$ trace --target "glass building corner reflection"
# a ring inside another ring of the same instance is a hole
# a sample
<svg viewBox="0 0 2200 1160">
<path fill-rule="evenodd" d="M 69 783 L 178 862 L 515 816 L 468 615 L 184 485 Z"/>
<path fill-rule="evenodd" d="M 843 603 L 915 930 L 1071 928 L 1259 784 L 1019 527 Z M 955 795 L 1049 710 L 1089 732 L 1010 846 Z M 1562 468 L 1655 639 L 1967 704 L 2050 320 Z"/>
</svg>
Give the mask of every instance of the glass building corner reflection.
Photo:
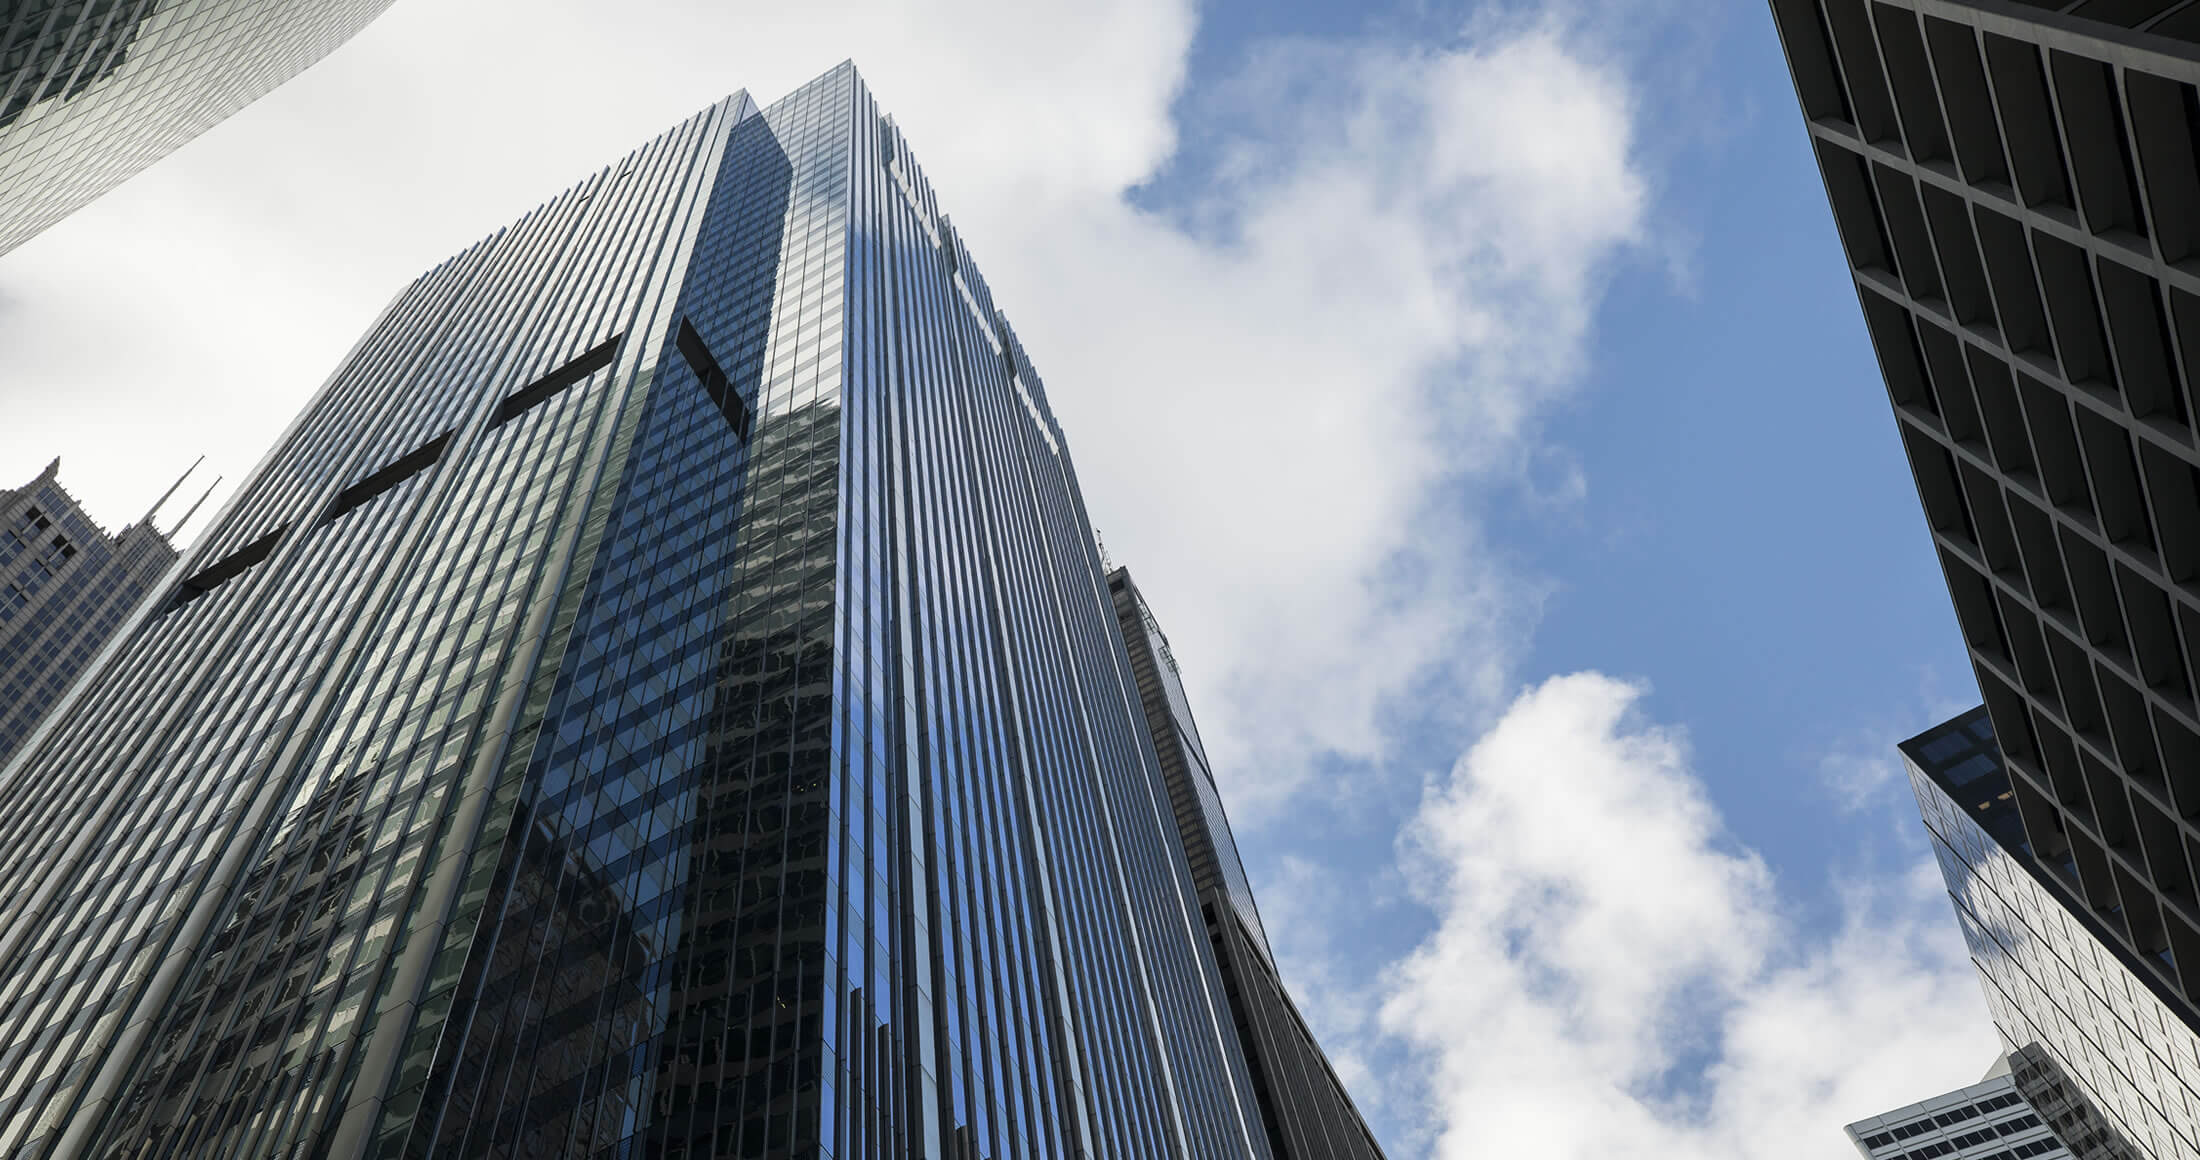
<svg viewBox="0 0 2200 1160">
<path fill-rule="evenodd" d="M 1991 1013 L 2006 1043 L 2017 1088 L 2079 1160 L 2139 1160 L 2200 1155 L 2200 1034 L 2179 1012 L 2174 993 L 2115 938 L 2071 889 L 2075 870 L 2035 856 L 1984 705 L 1901 743 L 1900 752 Z"/>
</svg>

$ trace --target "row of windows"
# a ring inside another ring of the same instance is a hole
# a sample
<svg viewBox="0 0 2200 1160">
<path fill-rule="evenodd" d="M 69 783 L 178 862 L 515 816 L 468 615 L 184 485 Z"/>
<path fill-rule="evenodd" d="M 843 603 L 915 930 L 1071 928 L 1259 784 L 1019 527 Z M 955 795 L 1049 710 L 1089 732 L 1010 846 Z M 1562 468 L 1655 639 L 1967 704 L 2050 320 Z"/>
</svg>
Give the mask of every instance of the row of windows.
<svg viewBox="0 0 2200 1160">
<path fill-rule="evenodd" d="M 1975 1160 L 2026 1160 L 2026 1158 L 2043 1156 L 2061 1149 L 2062 1145 L 2054 1138 L 2041 1138 L 1978 1157 Z"/>
<path fill-rule="evenodd" d="M 1868 1137 L 1865 1141 L 1867 1146 L 1876 1149 L 1890 1143 L 1923 1134 L 1937 1127 L 1943 1128 L 1996 1111 L 2021 1104 L 2023 1098 L 2013 1093 L 2007 1093 L 1923 1118 Z M 1957 736 L 1956 741 L 1968 745 L 1967 740 Z"/>
</svg>

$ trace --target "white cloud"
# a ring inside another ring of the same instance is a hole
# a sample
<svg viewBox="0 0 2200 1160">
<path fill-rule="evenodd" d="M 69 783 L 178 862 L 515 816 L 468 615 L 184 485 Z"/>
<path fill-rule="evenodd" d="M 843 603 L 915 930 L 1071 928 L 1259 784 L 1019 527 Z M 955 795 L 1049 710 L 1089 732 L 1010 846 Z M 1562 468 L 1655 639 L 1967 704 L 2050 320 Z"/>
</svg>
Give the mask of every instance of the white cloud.
<svg viewBox="0 0 2200 1160">
<path fill-rule="evenodd" d="M 1534 589 L 1481 551 L 1464 484 L 1513 474 L 1533 449 L 1533 424 L 1578 374 L 1601 277 L 1641 228 L 1644 186 L 1629 164 L 1630 112 L 1617 79 L 1570 52 L 1559 31 L 1538 24 L 1439 50 L 1290 43 L 1265 51 L 1233 94 L 1238 112 L 1220 176 L 1191 214 L 1197 233 L 1110 196 L 1061 205 L 1010 240 L 1008 273 L 991 275 L 1046 355 L 1091 501 L 1117 555 L 1140 572 L 1184 658 L 1210 745 L 1241 813 L 1256 813 L 1298 791 L 1316 755 L 1378 760 L 1389 753 L 1386 719 L 1403 692 L 1425 681 L 1493 696 L 1534 608 Z"/>
<path fill-rule="evenodd" d="M 1121 187 L 1154 168 L 1173 146 L 1169 108 L 1194 26 L 1190 0 L 1094 5 L 967 0 L 937 4 L 664 1 L 611 5 L 574 0 L 417 0 L 399 4 L 326 61 L 0 262 L 0 487 L 64 455 L 64 479 L 108 522 L 130 519 L 200 450 L 236 482 L 390 297 L 418 273 L 728 92 L 744 86 L 768 102 L 850 56 L 911 133 L 958 207 L 1039 204 Z"/>
<path fill-rule="evenodd" d="M 1627 81 L 1562 24 L 1492 18 L 1446 45 L 1286 42 L 1261 51 L 1215 108 L 1223 163 L 1175 188 L 1190 201 L 1160 213 L 1133 196 L 1170 161 L 1195 7 L 1190 0 L 763 3 L 409 0 L 310 73 L 0 263 L 0 487 L 64 454 L 64 478 L 108 520 L 129 519 L 199 450 L 240 478 L 392 292 L 430 265 L 736 86 L 768 100 L 851 55 L 910 140 L 1044 373 L 1100 526 L 1160 606 L 1242 828 L 1310 792 L 1306 774 L 1324 756 L 1376 764 L 1392 750 L 1396 716 L 1500 708 L 1538 593 L 1481 542 L 1472 506 L 1565 458 L 1537 445 L 1537 424 L 1580 378 L 1604 278 L 1644 239 L 1648 200 Z M 1332 1043 L 1363 1102 L 1431 1123 L 1443 1155 L 1768 1155 L 1839 1143 L 1838 1121 L 1924 1094 L 1906 1083 L 1978 1038 L 1976 990 L 1949 959 L 1946 914 L 1906 897 L 1862 903 L 1841 939 L 1797 948 L 1762 862 L 1726 843 L 1675 734 L 1631 720 L 1629 686 L 1570 677 L 1534 691 L 1426 802 L 1419 857 L 1436 931 L 1392 976 L 1384 1025 Z M 1301 945 L 1290 961 L 1316 1024 L 1349 1031 L 1377 988 Z M 1701 1109 L 1658 1098 L 1669 1070 L 1712 1048 Z M 1277 930 L 1319 930 L 1276 909 L 1297 893 L 1289 879 L 1263 893 Z M 1401 1041 L 1418 1053 L 1425 1085 L 1395 1058 Z M 1842 1019 L 1838 1043 L 1800 1017 Z M 1583 485 L 1562 469 L 1558 501 Z"/>
<path fill-rule="evenodd" d="M 1640 687 L 1588 672 L 1552 679 L 1524 693 L 1429 795 L 1410 835 L 1417 890 L 1437 915 L 1437 929 L 1391 973 L 1380 1024 L 1421 1059 L 1432 1156 L 1518 1155 L 1721 1160 L 1767 1156 L 1853 1156 L 1838 1125 L 1974 1081 L 1995 1049 L 1981 997 L 1932 868 L 1922 865 L 1904 882 L 1852 891 L 1842 930 L 1815 936 L 1784 916 L 1777 887 L 1758 855 L 1734 844 L 1691 769 L 1685 735 L 1639 717 Z"/>
<path fill-rule="evenodd" d="M 1862 723 L 1854 727 L 1818 759 L 1820 781 L 1843 811 L 1854 813 L 1891 802 L 1905 832 L 1913 829 L 1916 823 L 1905 774 L 1896 747 L 1903 740 L 1977 705 L 1977 688 L 1968 681 L 1951 697 L 1937 673 L 1928 668 L 1918 672 L 1915 696 L 1903 710 L 1887 718 Z"/>
<path fill-rule="evenodd" d="M 903 126 L 1045 374 L 1110 546 L 1137 569 L 1179 643 L 1216 753 L 1246 818 L 1294 793 L 1315 754 L 1382 757 L 1384 706 L 1433 670 L 1493 702 L 1536 595 L 1481 551 L 1459 484 L 1532 458 L 1534 421 L 1575 379 L 1604 269 L 1640 230 L 1645 188 L 1630 163 L 1631 110 L 1617 74 L 1581 57 L 1556 25 L 1490 22 L 1451 46 L 1285 43 L 1261 53 L 1238 84 L 1226 168 L 1191 190 L 1197 222 L 1136 208 L 1128 194 L 1169 161 L 1194 10 L 1186 0 L 1127 3 L 723 4 L 686 0 L 607 7 L 574 0 L 402 3 L 325 63 L 0 263 L 0 391 L 12 420 L 0 434 L 0 476 L 28 475 L 58 451 L 68 481 L 111 521 L 129 518 L 201 449 L 235 482 L 390 295 L 416 273 L 734 86 L 768 100 L 849 55 Z"/>
</svg>

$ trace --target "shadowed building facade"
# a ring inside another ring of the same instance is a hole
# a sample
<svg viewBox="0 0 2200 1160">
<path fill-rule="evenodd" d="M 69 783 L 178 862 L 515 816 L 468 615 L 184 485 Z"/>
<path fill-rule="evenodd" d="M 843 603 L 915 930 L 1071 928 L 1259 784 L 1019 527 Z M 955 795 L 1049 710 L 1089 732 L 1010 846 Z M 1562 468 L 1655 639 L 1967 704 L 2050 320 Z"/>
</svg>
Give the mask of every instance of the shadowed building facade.
<svg viewBox="0 0 2200 1160">
<path fill-rule="evenodd" d="M 169 589 L 0 782 L 0 1074 L 0 1156 L 93 1156 L 1227 1158 L 1272 1156 L 1093 536 L 1044 386 L 892 124 L 845 64 L 766 109 L 737 94 L 579 184 L 404 288 L 227 505 Z"/>
<path fill-rule="evenodd" d="M 380 14 L 391 0 L 12 0 L 0 6 L 0 255 L 101 195 L 318 61 Z"/>
<path fill-rule="evenodd" d="M 1281 981 L 1167 637 L 1126 568 L 1114 568 L 1109 575 L 1110 592 L 1167 787 L 1176 826 L 1191 869 L 1206 933 L 1219 965 L 1233 1021 L 1244 1047 L 1261 1118 L 1276 1160 L 1382 1160 L 1382 1151 Z"/>
<path fill-rule="evenodd" d="M 2009 800 L 2031 860 L 2188 1028 L 2200 1022 L 2200 547 L 2200 415 L 2192 388 L 2200 355 L 2200 8 L 2182 0 L 2029 4 L 1989 0 L 1773 0 L 1772 5 L 1837 225 L 1934 542 L 2008 773 Z"/>
<path fill-rule="evenodd" d="M 110 536 L 90 518 L 58 480 L 59 460 L 53 461 L 37 478 L 16 489 L 0 489 L 0 767 L 6 762 L 178 558 L 167 537 L 189 520 L 189 514 L 165 535 L 153 519 L 175 488 L 141 520 Z"/>
</svg>

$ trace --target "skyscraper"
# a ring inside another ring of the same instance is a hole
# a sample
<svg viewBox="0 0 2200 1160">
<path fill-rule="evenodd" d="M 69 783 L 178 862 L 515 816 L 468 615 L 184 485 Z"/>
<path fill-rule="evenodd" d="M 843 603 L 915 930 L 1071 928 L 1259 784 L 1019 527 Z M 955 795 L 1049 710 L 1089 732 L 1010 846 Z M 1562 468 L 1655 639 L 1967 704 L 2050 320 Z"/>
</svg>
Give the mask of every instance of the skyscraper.
<svg viewBox="0 0 2200 1160">
<path fill-rule="evenodd" d="M 0 782 L 0 1156 L 1061 1157 L 1271 1156 L 1077 481 L 1043 384 L 894 126 L 846 64 L 766 109 L 736 94 L 426 274 L 400 293 L 215 520 L 169 589 Z"/>
<path fill-rule="evenodd" d="M 2018 1046 L 2010 1058 L 2015 1088 L 2080 1160 L 2116 1160 L 2200 1156 L 2200 1036 L 2176 1011 L 2177 998 L 2165 982 L 2110 935 L 2103 917 L 2075 900 L 2058 875 L 2037 861 L 1984 706 L 1927 730 L 1900 745 L 1909 779 L 1993 1017 L 2003 1039 Z"/>
<path fill-rule="evenodd" d="M 0 256 L 309 67 L 363 27 L 391 3 L 385 0 L 12 0 L 0 8 Z"/>
<path fill-rule="evenodd" d="M 1244 1047 L 1260 1115 L 1276 1160 L 1382 1160 L 1382 1151 L 1281 981 L 1168 640 L 1126 567 L 1109 572 L 1111 595 L 1173 810 L 1175 824 L 1189 861 L 1207 937 L 1215 953 L 1238 1038 Z"/>
<path fill-rule="evenodd" d="M 2200 1023 L 2200 713 L 2194 663 L 2200 651 L 2200 455 L 2191 375 L 2200 355 L 2200 120 L 2200 51 L 2190 39 L 2200 8 L 2164 0 L 2049 5 L 1921 0 L 1774 0 L 1772 4 L 1854 280 L 1961 627 L 2008 767 L 2013 802 L 2037 864 L 2045 868 L 2197 1027 Z"/>
<path fill-rule="evenodd" d="M 174 562 L 177 554 L 153 520 L 174 489 L 140 520 L 109 536 L 88 516 L 58 480 L 59 459 L 21 488 L 0 489 L 0 767 L 23 741 Z"/>
<path fill-rule="evenodd" d="M 2061 1143 L 2017 1089 L 2009 1070 L 2004 1066 L 1979 1083 L 1846 1125 L 1847 1135 L 1860 1154 L 1870 1160 L 1907 1160 L 1911 1157 L 1966 1160 L 2092 1160 L 2075 1154 Z"/>
</svg>

